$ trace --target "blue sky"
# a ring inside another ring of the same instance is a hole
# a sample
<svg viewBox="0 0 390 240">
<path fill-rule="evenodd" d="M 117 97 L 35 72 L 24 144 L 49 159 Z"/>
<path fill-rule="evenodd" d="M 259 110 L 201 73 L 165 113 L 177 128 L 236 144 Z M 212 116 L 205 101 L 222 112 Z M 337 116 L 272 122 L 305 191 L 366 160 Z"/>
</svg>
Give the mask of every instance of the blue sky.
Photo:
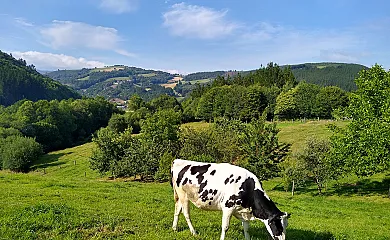
<svg viewBox="0 0 390 240">
<path fill-rule="evenodd" d="M 370 66 L 377 63 L 388 69 L 390 65 L 390 1 L 384 0 L 363 1 L 359 0 L 307 0 L 303 1 L 239 0 L 197 0 L 185 1 L 163 0 L 70 0 L 66 1 L 52 0 L 3 0 L 0 9 L 0 50 L 10 53 L 43 70 L 72 69 L 118 64 L 183 73 L 217 70 L 242 70 L 255 69 L 272 61 L 281 65 L 325 61 L 358 63 Z"/>
</svg>

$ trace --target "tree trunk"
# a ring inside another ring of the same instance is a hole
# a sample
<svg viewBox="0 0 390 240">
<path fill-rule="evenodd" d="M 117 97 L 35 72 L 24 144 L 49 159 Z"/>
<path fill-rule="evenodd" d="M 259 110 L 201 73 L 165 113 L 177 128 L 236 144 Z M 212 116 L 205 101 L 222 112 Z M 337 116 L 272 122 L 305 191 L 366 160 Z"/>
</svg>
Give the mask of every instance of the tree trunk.
<svg viewBox="0 0 390 240">
<path fill-rule="evenodd" d="M 295 185 L 295 181 L 293 179 L 292 184 L 292 196 L 294 196 Z"/>
<path fill-rule="evenodd" d="M 316 180 L 317 187 L 319 194 L 322 194 L 321 190 L 322 192 L 322 187 L 320 182 L 319 181 L 317 177 Z"/>
</svg>

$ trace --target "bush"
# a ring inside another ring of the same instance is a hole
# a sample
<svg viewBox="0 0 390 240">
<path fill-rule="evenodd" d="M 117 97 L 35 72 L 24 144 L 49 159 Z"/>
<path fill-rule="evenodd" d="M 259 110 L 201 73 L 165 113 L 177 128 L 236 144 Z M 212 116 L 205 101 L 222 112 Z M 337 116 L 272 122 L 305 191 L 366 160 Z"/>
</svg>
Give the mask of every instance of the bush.
<svg viewBox="0 0 390 240">
<path fill-rule="evenodd" d="M 156 173 L 154 177 L 155 180 L 162 181 L 169 181 L 170 179 L 170 171 L 172 163 L 172 162 L 174 159 L 173 155 L 169 152 L 165 152 L 163 156 L 160 158 L 158 171 Z"/>
<path fill-rule="evenodd" d="M 7 169 L 18 172 L 27 172 L 31 166 L 32 162 L 36 159 L 43 153 L 41 145 L 37 143 L 34 139 L 25 137 L 15 136 L 10 136 L 2 140 L 1 149 L 0 147 L 1 156 L 3 167 L 3 169 Z"/>
</svg>

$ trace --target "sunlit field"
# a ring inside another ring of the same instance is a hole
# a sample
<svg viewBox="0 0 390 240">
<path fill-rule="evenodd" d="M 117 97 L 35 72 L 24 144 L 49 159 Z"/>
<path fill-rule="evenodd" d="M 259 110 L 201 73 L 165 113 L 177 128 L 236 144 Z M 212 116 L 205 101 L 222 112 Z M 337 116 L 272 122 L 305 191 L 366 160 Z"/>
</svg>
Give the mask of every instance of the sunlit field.
<svg viewBox="0 0 390 240">
<path fill-rule="evenodd" d="M 27 174 L 17 174 L 0 170 L 0 239 L 219 239 L 221 219 L 221 213 L 204 211 L 191 207 L 193 225 L 200 234 L 196 237 L 192 237 L 183 216 L 181 214 L 177 233 L 171 230 L 174 206 L 172 189 L 168 183 L 143 183 L 119 179 L 111 180 L 105 176 L 101 176 L 89 169 L 88 160 L 94 145 L 90 143 L 84 145 L 50 153 L 41 158 L 35 165 L 33 171 Z M 328 184 L 328 188 L 322 196 L 318 195 L 314 185 L 306 189 L 298 189 L 294 196 L 284 191 L 280 178 L 264 182 L 264 188 L 280 209 L 292 213 L 287 232 L 287 239 L 380 239 L 390 239 L 390 199 L 388 198 L 389 174 L 381 174 L 365 179 L 359 179 L 352 177 Z M 281 139 L 294 139 L 288 134 L 282 134 L 292 126 L 305 129 L 299 134 L 320 131 L 316 124 L 298 124 L 281 127 Z M 262 222 L 251 222 L 250 233 L 254 239 L 268 239 L 268 234 Z M 243 239 L 243 230 L 239 221 L 233 218 L 226 239 Z"/>
</svg>

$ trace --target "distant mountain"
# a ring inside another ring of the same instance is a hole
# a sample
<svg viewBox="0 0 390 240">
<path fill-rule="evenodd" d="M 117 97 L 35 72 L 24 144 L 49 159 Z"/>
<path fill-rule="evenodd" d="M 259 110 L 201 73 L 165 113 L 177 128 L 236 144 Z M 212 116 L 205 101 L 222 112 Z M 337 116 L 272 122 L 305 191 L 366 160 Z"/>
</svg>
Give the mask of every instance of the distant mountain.
<svg viewBox="0 0 390 240">
<path fill-rule="evenodd" d="M 306 63 L 294 65 L 285 65 L 279 67 L 283 68 L 289 66 L 291 69 L 295 77 L 298 81 L 304 81 L 322 86 L 337 86 L 345 90 L 350 91 L 355 90 L 356 86 L 354 80 L 362 69 L 367 69 L 367 67 L 359 64 L 337 63 L 323 62 L 325 63 Z M 219 75 L 222 76 L 233 76 L 239 73 L 245 75 L 257 70 L 251 70 L 247 71 L 223 71 L 203 72 L 193 73 L 186 76 L 183 79 L 187 81 L 198 82 L 201 80 L 205 81 L 205 79 L 213 79 Z"/>
<path fill-rule="evenodd" d="M 290 66 L 295 78 L 299 81 L 303 80 L 309 83 L 313 83 L 322 86 L 337 86 L 345 90 L 349 91 L 356 90 L 356 85 L 354 81 L 358 76 L 358 73 L 363 69 L 367 69 L 367 67 L 359 64 L 335 63 L 307 63 L 295 65 Z"/>
<path fill-rule="evenodd" d="M 35 68 L 33 65 L 27 66 L 25 61 L 22 59 L 17 60 L 10 55 L 1 51 L 0 52 L 0 104 L 6 106 L 11 105 L 17 101 L 23 99 L 28 99 L 34 101 L 42 99 L 52 100 L 55 99 L 61 100 L 71 98 L 80 98 L 80 95 L 72 89 L 61 84 L 46 76 L 41 75 Z"/>
<path fill-rule="evenodd" d="M 176 76 L 169 73 L 161 71 L 149 70 L 139 68 L 120 65 L 115 65 L 102 68 L 97 68 L 89 69 L 85 68 L 78 70 L 59 70 L 47 73 L 46 75 L 62 83 L 74 88 L 80 93 L 87 96 L 94 96 L 99 95 L 108 98 L 120 98 L 126 100 L 133 94 L 137 94 L 146 100 L 149 100 L 161 94 L 175 95 L 172 88 L 165 88 L 163 85 L 168 83 Z"/>
</svg>

